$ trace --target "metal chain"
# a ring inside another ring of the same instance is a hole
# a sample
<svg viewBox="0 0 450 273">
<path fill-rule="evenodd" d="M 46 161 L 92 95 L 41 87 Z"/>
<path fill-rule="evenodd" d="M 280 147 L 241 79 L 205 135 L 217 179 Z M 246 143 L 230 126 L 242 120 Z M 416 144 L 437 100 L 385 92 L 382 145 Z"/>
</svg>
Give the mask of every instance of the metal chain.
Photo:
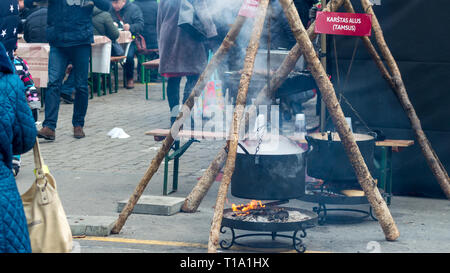
<svg viewBox="0 0 450 273">
<path fill-rule="evenodd" d="M 256 147 L 255 151 L 255 155 L 257 155 L 257 153 L 258 153 L 260 149 L 260 145 L 262 144 L 264 134 L 262 134 L 258 141 L 257 147 Z M 257 133 L 256 131 L 257 136 L 258 136 L 261 129 L 265 127 L 265 125 L 263 126 L 261 126 L 257 128 Z"/>
<path fill-rule="evenodd" d="M 335 37 L 333 37 L 334 43 L 334 47 L 335 57 L 336 67 L 338 78 L 338 87 L 341 91 L 336 90 L 339 94 L 339 103 L 340 105 L 343 98 L 344 102 L 348 105 L 350 109 L 361 122 L 369 132 L 373 131 L 364 120 L 359 113 L 353 106 L 349 101 L 343 94 L 343 93 L 346 88 L 351 70 L 355 58 L 359 43 L 359 39 L 356 39 L 354 48 L 351 61 L 346 75 L 345 81 L 343 85 L 342 90 L 340 87 L 340 76 L 338 63 L 337 52 L 336 46 Z M 331 117 L 330 115 L 327 119 L 326 123 L 329 123 L 328 122 Z"/>
</svg>

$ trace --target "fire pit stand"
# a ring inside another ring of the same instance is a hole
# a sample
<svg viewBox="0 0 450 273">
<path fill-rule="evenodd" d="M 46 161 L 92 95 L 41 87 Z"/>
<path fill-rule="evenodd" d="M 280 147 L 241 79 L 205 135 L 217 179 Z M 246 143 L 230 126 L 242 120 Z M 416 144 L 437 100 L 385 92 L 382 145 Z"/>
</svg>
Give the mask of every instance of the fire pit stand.
<svg viewBox="0 0 450 273">
<path fill-rule="evenodd" d="M 335 196 L 331 195 L 327 192 L 321 187 L 319 191 L 313 191 L 313 193 L 306 194 L 302 197 L 297 199 L 302 201 L 316 203 L 319 205 L 313 208 L 313 212 L 317 213 L 319 225 L 324 225 L 327 221 L 328 212 L 335 211 L 350 212 L 359 213 L 363 215 L 359 217 L 351 217 L 357 220 L 362 220 L 370 216 L 373 220 L 378 221 L 376 217 L 373 215 L 373 211 L 370 205 L 368 211 L 356 209 L 342 208 L 327 208 L 326 204 L 327 205 L 361 205 L 370 204 L 365 196 L 356 196 L 352 197 L 346 196 Z"/>
<path fill-rule="evenodd" d="M 230 249 L 234 244 L 249 247 L 256 247 L 261 248 L 261 246 L 259 245 L 241 243 L 237 242 L 238 239 L 243 238 L 262 236 L 270 236 L 273 241 L 278 237 L 287 238 L 292 240 L 292 246 L 297 252 L 302 253 L 306 251 L 306 247 L 302 240 L 302 239 L 307 237 L 306 229 L 314 225 L 317 221 L 317 215 L 313 212 L 296 208 L 278 207 L 289 212 L 296 211 L 306 216 L 305 219 L 296 221 L 280 222 L 270 222 L 246 221 L 239 219 L 235 219 L 231 217 L 232 211 L 231 209 L 225 209 L 220 232 L 224 234 L 228 231 L 224 228 L 229 228 L 231 231 L 231 241 L 225 240 L 221 240 L 220 245 L 221 249 Z M 250 233 L 237 236 L 234 230 L 258 231 L 263 233 Z M 293 232 L 292 236 L 281 234 L 278 232 Z M 278 246 L 263 246 L 262 248 L 280 248 Z"/>
</svg>

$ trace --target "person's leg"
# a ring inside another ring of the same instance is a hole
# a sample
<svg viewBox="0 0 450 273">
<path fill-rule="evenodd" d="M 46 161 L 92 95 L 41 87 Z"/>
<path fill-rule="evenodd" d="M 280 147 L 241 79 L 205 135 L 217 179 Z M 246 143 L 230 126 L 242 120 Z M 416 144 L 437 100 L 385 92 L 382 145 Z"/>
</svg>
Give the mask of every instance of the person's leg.
<svg viewBox="0 0 450 273">
<path fill-rule="evenodd" d="M 55 47 L 51 47 L 49 56 L 48 75 L 48 84 L 45 97 L 45 118 L 43 123 L 43 127 L 47 127 L 54 131 L 57 125 L 58 115 L 60 103 L 60 92 L 66 68 L 68 64 L 68 57 L 66 49 L 62 48 Z"/>
<path fill-rule="evenodd" d="M 183 96 L 183 100 L 182 103 L 184 104 L 186 100 L 187 100 L 196 84 L 199 78 L 199 75 L 193 75 L 191 76 L 187 76 L 187 81 L 185 85 Z"/>
<path fill-rule="evenodd" d="M 88 88 L 89 61 L 91 45 L 83 45 L 81 46 L 77 46 L 72 48 L 72 53 L 71 57 L 73 65 L 72 73 L 74 74 L 75 82 L 75 91 L 74 107 L 72 121 L 74 128 L 79 127 L 84 127 L 85 118 L 88 106 L 89 95 Z"/>
<path fill-rule="evenodd" d="M 179 97 L 180 89 L 180 85 L 181 77 L 170 77 L 169 79 L 168 77 L 167 88 L 167 93 L 168 101 L 171 113 L 171 123 L 172 125 L 175 120 L 176 116 L 178 112 L 176 108 L 179 104 L 180 96 Z"/>
<path fill-rule="evenodd" d="M 127 82 L 127 88 L 131 88 L 134 87 L 134 65 L 135 67 L 134 57 L 136 53 L 136 47 L 134 43 L 132 43 L 129 48 L 126 61 L 124 65 L 125 74 Z"/>
</svg>

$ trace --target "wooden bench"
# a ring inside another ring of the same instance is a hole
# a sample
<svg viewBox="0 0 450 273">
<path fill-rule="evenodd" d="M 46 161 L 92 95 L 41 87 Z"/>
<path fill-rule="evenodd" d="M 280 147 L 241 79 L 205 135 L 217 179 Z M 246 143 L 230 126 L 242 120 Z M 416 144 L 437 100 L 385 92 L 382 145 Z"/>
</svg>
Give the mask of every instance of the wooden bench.
<svg viewBox="0 0 450 273">
<path fill-rule="evenodd" d="M 380 172 L 380 176 L 378 180 L 378 187 L 384 191 L 387 204 L 390 205 L 392 196 L 392 156 L 393 152 L 399 152 L 404 148 L 414 145 L 414 140 L 396 140 L 388 139 L 381 141 L 377 141 L 375 146 L 381 148 L 381 160 L 375 160 L 376 167 Z M 181 130 L 178 135 L 178 139 L 186 139 L 187 141 L 184 145 L 180 147 L 180 140 L 176 140 L 172 148 L 174 151 L 171 155 L 166 155 L 165 164 L 163 195 L 167 195 L 168 166 L 168 162 L 173 159 L 174 160 L 173 179 L 173 189 L 169 194 L 177 190 L 178 182 L 178 177 L 179 159 L 190 146 L 194 142 L 200 142 L 199 140 L 209 139 L 222 140 L 226 139 L 227 135 L 223 132 L 207 132 L 199 131 Z M 169 135 L 170 129 L 156 129 L 144 133 L 147 135 L 153 136 L 156 141 L 160 141 Z M 298 143 L 307 144 L 306 140 L 293 136 L 288 137 Z"/>
<path fill-rule="evenodd" d="M 158 72 L 160 61 L 160 59 L 156 59 L 146 62 L 142 63 L 142 67 L 144 68 L 144 80 L 146 88 L 146 100 L 148 100 L 148 85 L 150 82 L 150 77 L 147 72 L 153 70 L 157 70 Z M 165 77 L 161 76 L 162 80 L 162 99 L 165 100 Z"/>
</svg>

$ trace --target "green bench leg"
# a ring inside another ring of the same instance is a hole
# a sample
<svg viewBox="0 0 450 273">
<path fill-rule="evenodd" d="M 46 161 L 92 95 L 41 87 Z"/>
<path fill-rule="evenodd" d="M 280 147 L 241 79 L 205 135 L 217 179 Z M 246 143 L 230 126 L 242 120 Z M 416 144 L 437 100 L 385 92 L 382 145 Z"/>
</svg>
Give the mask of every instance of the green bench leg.
<svg viewBox="0 0 450 273">
<path fill-rule="evenodd" d="M 164 171 L 163 194 L 165 196 L 175 192 L 178 190 L 179 163 L 179 160 L 181 157 L 194 142 L 199 142 L 198 140 L 190 139 L 190 140 L 180 147 L 180 141 L 175 141 L 172 147 L 174 151 L 173 153 L 169 155 L 169 154 L 165 156 L 164 163 L 165 161 Z M 170 160 L 174 160 L 173 173 L 173 181 L 172 188 L 171 192 L 168 192 L 168 168 L 169 162 Z"/>
<path fill-rule="evenodd" d="M 146 63 L 146 56 L 144 55 L 139 55 L 138 59 L 139 64 L 138 64 L 140 68 L 140 75 L 141 73 L 140 79 L 142 84 L 144 84 L 146 81 L 145 74 L 146 70 L 143 64 L 145 61 Z"/>
</svg>

